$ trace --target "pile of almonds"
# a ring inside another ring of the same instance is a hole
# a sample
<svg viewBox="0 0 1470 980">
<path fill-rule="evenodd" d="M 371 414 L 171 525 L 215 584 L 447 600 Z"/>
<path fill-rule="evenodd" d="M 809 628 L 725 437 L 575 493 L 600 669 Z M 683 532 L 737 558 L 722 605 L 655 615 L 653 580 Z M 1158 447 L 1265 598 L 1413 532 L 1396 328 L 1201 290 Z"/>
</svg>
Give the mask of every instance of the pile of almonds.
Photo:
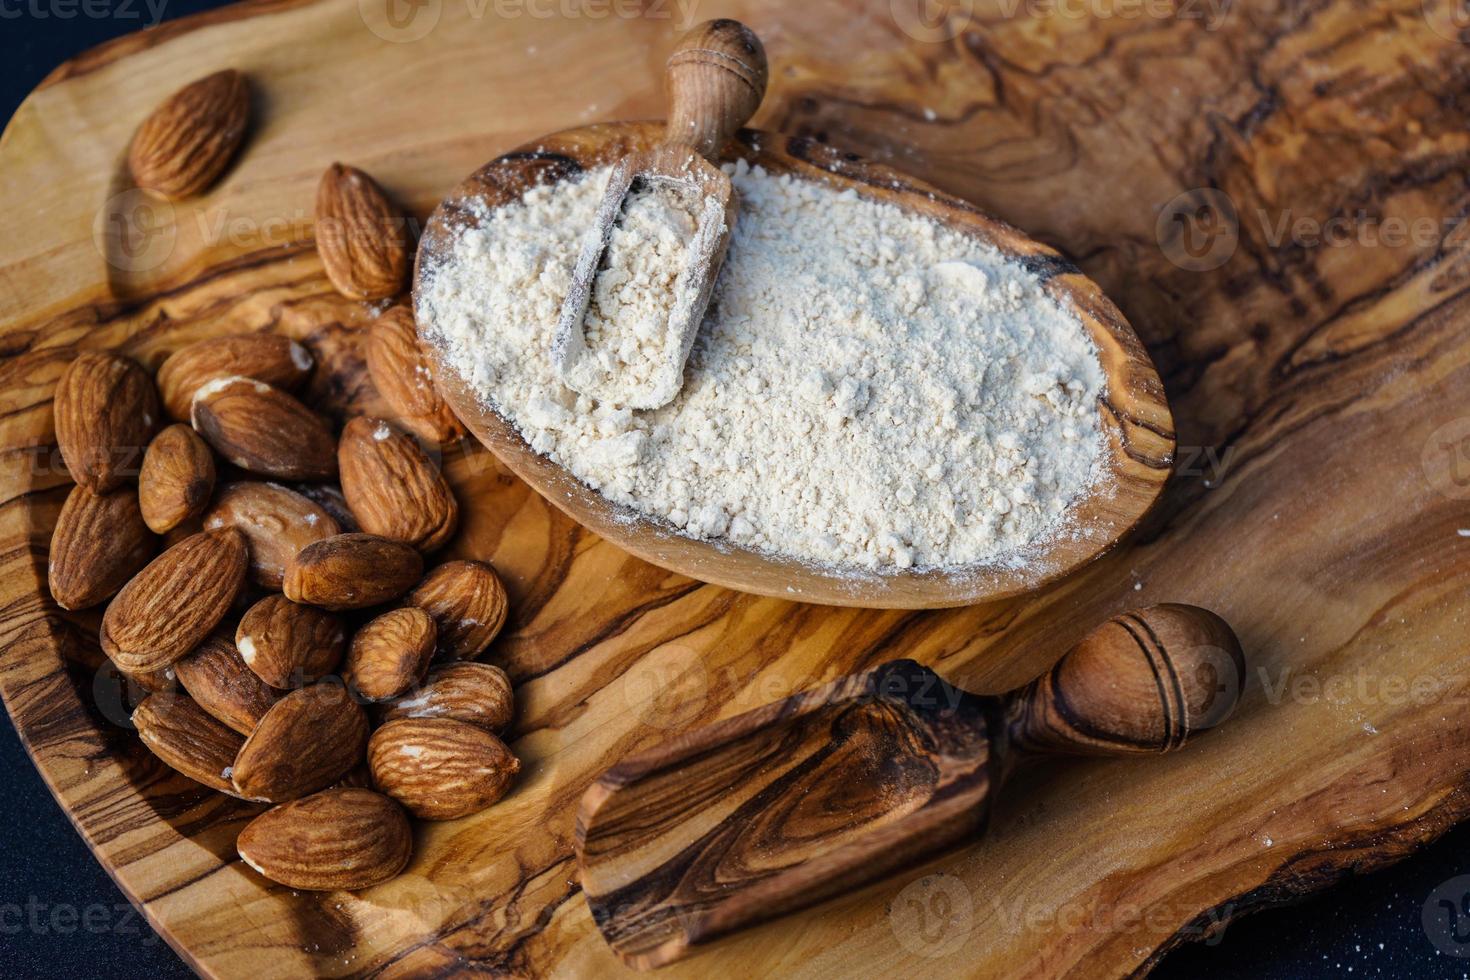
<svg viewBox="0 0 1470 980">
<path fill-rule="evenodd" d="M 418 441 L 455 439 L 464 433 L 437 393 L 405 305 L 381 313 L 366 339 L 369 372 L 398 419 L 352 417 L 341 430 L 296 397 L 316 367 L 312 353 L 294 340 L 267 333 L 200 340 L 171 354 L 153 379 L 139 363 L 114 353 L 83 352 L 63 372 L 53 399 L 58 448 L 76 485 L 62 508 L 51 544 L 48 581 L 56 603 L 71 611 L 108 603 L 101 619 L 100 646 L 119 671 L 149 692 L 132 715 L 140 739 L 161 761 L 204 786 L 244 800 L 272 804 L 238 835 L 239 857 L 266 877 L 297 889 L 358 889 L 400 873 L 413 850 L 408 813 L 425 820 L 450 820 L 488 808 L 507 792 L 521 765 L 500 737 L 513 719 L 512 685 L 502 669 L 479 661 L 506 621 L 506 592 L 494 569 L 479 561 L 448 561 L 426 571 L 425 557 L 446 545 L 458 529 L 459 505 L 440 469 Z M 243 76 L 228 70 L 193 83 L 164 103 L 139 129 L 128 160 L 138 187 L 171 200 L 201 192 L 228 166 L 247 128 L 248 92 Z M 337 290 L 354 299 L 390 299 L 402 291 L 409 261 L 404 227 L 375 183 L 359 171 L 333 164 L 319 187 L 317 240 L 324 267 Z M 146 445 L 135 483 L 131 462 Z"/>
</svg>

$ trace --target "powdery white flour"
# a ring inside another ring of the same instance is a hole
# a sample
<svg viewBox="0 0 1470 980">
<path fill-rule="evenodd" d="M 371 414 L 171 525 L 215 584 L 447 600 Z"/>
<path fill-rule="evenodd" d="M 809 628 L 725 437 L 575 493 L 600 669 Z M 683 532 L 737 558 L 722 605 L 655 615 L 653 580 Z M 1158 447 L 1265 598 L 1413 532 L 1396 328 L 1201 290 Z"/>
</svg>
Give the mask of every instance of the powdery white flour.
<svg viewBox="0 0 1470 980">
<path fill-rule="evenodd" d="M 1079 322 L 1043 292 L 1036 276 L 982 242 L 925 218 L 823 183 L 770 174 L 742 163 L 731 170 L 741 203 L 729 252 L 678 397 L 664 408 L 640 413 L 575 394 L 556 379 L 549 347 L 581 239 L 601 200 L 608 172 L 592 171 L 578 181 L 534 188 L 517 204 L 485 212 L 431 261 L 417 298 L 419 323 L 486 403 L 515 425 L 530 445 L 609 498 L 699 538 L 721 539 L 818 564 L 877 571 L 1024 564 L 1040 544 L 1066 532 L 1068 509 L 1100 479 L 1102 440 L 1096 403 L 1103 381 L 1095 347 Z M 634 333 L 643 310 L 633 310 L 619 334 Z"/>
</svg>

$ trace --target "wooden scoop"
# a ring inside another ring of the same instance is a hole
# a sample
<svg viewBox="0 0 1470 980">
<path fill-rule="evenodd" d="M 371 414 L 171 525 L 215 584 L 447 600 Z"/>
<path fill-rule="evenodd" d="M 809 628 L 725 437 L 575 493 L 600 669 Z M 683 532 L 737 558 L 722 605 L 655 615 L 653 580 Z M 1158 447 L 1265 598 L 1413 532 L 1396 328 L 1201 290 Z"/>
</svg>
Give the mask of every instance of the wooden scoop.
<svg viewBox="0 0 1470 980">
<path fill-rule="evenodd" d="M 693 732 L 618 763 L 584 794 L 576 827 L 582 886 L 595 920 L 612 949 L 631 967 L 651 968 L 679 959 L 702 944 L 915 866 L 933 853 L 976 839 L 985 826 L 994 792 L 1021 758 L 1049 754 L 1124 755 L 1171 751 L 1231 714 L 1244 676 L 1244 658 L 1230 626 L 1212 612 L 1185 605 L 1160 605 L 1116 617 L 1090 633 L 1043 678 L 1001 697 L 963 693 L 914 661 L 895 661 Z"/>
<path fill-rule="evenodd" d="M 553 338 L 552 361 L 563 383 L 584 395 L 636 409 L 653 409 L 671 402 L 682 387 L 684 366 L 707 308 L 736 221 L 737 199 L 731 180 L 716 163 L 720 151 L 760 105 L 767 85 L 767 62 L 762 44 L 751 30 L 734 20 L 707 21 L 687 34 L 667 61 L 667 83 L 671 106 L 663 141 L 649 149 L 630 154 L 615 165 L 592 228 L 585 236 Z M 685 263 L 669 296 L 670 311 L 655 370 L 646 380 L 616 376 L 594 360 L 585 341 L 585 321 L 596 281 L 616 225 L 632 193 L 661 184 L 671 185 L 696 205 L 696 230 L 687 247 Z"/>
</svg>

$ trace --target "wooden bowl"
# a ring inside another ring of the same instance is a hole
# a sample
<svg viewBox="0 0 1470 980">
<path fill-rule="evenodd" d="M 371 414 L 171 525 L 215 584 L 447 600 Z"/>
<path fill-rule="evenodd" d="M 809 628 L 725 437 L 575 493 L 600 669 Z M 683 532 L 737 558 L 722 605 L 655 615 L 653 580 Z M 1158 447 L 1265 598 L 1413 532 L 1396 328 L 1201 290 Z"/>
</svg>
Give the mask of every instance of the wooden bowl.
<svg viewBox="0 0 1470 980">
<path fill-rule="evenodd" d="M 1067 574 L 1107 551 L 1135 526 L 1159 497 L 1171 468 L 1174 446 L 1173 424 L 1160 380 L 1140 341 L 1116 307 L 1068 259 L 972 206 L 893 170 L 807 139 L 743 130 L 725 153 L 728 161 L 742 157 L 771 171 L 819 180 L 932 217 L 961 232 L 977 236 L 1023 264 L 1043 280 L 1045 290 L 1080 319 L 1097 347 L 1106 381 L 1097 405 L 1105 442 L 1105 474 L 1091 494 L 1072 506 L 1072 529 L 1041 548 L 1023 568 L 979 565 L 940 571 L 879 573 L 826 567 L 762 553 L 727 542 L 691 539 L 669 525 L 610 501 L 528 445 L 509 421 L 481 401 L 432 342 L 433 324 L 420 324 L 446 400 L 477 438 L 524 481 L 581 524 L 646 561 L 699 580 L 747 592 L 831 605 L 883 608 L 936 608 L 971 604 L 1025 593 Z M 415 270 L 415 290 L 454 230 L 475 221 L 465 202 L 476 199 L 493 208 L 517 200 L 533 184 L 564 180 L 655 144 L 663 132 L 661 123 L 618 123 L 569 130 L 526 145 L 486 165 L 458 186 L 433 213 L 422 237 Z"/>
</svg>

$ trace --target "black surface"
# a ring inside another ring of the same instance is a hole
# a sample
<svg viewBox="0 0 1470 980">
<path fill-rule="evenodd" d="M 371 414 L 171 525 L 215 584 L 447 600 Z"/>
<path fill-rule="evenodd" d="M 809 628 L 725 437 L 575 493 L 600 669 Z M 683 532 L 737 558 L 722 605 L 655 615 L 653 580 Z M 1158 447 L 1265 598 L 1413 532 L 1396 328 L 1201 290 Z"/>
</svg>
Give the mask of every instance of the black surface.
<svg viewBox="0 0 1470 980">
<path fill-rule="evenodd" d="M 1391 870 L 1351 880 L 1301 905 L 1252 916 L 1230 926 L 1214 944 L 1186 946 L 1167 957 L 1153 976 L 1170 980 L 1290 978 L 1317 977 L 1470 978 L 1470 946 L 1470 879 L 1451 880 L 1470 873 L 1470 826 L 1464 826 Z M 19 742 L 8 717 L 0 727 L 0 758 L 6 775 L 0 795 L 0 977 L 102 977 L 162 980 L 192 975 L 125 900 L 57 806 Z M 153 17 L 143 0 L 57 0 L 0 0 L 0 110 L 7 121 L 27 92 L 61 61 L 109 38 L 148 26 Z M 220 5 L 202 0 L 165 0 L 169 19 Z M 107 17 L 86 16 L 84 10 L 111 12 Z M 1426 903 L 1432 910 L 1429 928 L 1424 924 Z"/>
</svg>

